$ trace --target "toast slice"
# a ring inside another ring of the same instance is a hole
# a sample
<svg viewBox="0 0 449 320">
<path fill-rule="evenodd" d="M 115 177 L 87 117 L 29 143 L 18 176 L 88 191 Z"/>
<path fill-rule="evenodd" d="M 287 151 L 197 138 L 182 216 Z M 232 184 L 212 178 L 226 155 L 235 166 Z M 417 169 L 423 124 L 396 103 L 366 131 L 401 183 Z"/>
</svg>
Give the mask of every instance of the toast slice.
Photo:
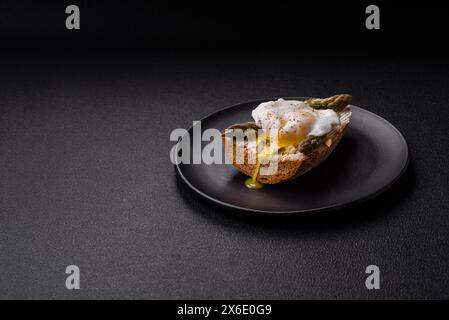
<svg viewBox="0 0 449 320">
<path fill-rule="evenodd" d="M 306 101 L 310 106 L 322 109 L 331 108 L 338 113 L 340 120 L 340 125 L 332 130 L 332 132 L 327 134 L 321 143 L 312 146 L 308 145 L 307 148 L 299 146 L 291 152 L 278 155 L 277 171 L 273 174 L 267 175 L 261 175 L 259 170 L 257 170 L 257 164 L 249 163 L 248 159 L 252 156 L 257 156 L 254 148 L 248 148 L 247 142 L 244 142 L 244 163 L 240 164 L 236 163 L 236 140 L 223 134 L 223 141 L 225 145 L 225 153 L 228 158 L 233 160 L 233 166 L 245 174 L 251 177 L 258 171 L 256 180 L 264 184 L 276 184 L 299 176 L 307 172 L 318 165 L 328 157 L 342 138 L 350 122 L 352 113 L 348 104 L 352 96 L 346 95 L 338 95 L 324 99 L 311 99 Z M 228 127 L 227 129 L 237 128 L 248 129 L 255 129 L 258 127 L 252 122 L 244 124 L 240 124 Z M 338 102 L 337 104 L 325 106 L 326 100 L 332 103 Z M 270 164 L 261 164 L 261 167 L 265 167 Z M 232 145 L 232 147 L 226 147 L 226 145 Z"/>
</svg>

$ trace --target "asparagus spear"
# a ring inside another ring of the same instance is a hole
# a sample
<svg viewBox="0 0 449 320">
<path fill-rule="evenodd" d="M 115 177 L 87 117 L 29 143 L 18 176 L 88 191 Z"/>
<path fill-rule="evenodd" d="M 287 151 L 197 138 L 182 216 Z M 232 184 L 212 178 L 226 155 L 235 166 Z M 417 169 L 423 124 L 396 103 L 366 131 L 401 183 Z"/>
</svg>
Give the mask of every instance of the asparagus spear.
<svg viewBox="0 0 449 320">
<path fill-rule="evenodd" d="M 333 138 L 337 132 L 337 129 L 333 129 L 333 130 L 326 134 L 322 136 L 310 136 L 306 139 L 302 141 L 298 147 L 298 150 L 302 153 L 306 154 L 312 151 L 319 146 L 324 143 L 328 140 Z"/>
<path fill-rule="evenodd" d="M 311 107 L 317 109 L 332 109 L 337 112 L 342 110 L 351 102 L 352 96 L 348 94 L 338 94 L 340 95 L 335 95 L 331 97 L 321 99 L 317 98 L 307 99 L 309 100 L 303 101 Z"/>
</svg>

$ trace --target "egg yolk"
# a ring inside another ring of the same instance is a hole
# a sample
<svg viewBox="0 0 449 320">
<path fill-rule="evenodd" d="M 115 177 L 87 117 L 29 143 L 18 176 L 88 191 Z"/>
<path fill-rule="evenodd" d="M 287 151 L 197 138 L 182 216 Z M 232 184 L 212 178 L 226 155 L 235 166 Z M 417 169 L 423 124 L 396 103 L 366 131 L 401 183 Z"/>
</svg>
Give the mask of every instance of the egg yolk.
<svg viewBox="0 0 449 320">
<path fill-rule="evenodd" d="M 312 114 L 304 113 L 300 119 L 292 119 L 289 121 L 284 120 L 281 126 L 278 131 L 278 147 L 280 148 L 290 146 L 295 146 L 302 142 L 308 135 L 315 120 L 315 118 Z"/>
</svg>

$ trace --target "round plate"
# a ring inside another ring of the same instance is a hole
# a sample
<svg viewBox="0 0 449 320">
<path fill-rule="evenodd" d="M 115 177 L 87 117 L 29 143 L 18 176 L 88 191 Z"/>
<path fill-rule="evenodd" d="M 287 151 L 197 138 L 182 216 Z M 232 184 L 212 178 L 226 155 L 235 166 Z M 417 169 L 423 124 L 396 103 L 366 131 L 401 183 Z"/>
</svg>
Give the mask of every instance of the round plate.
<svg viewBox="0 0 449 320">
<path fill-rule="evenodd" d="M 292 180 L 275 185 L 267 185 L 261 190 L 250 190 L 243 183 L 247 177 L 229 164 L 183 164 L 175 165 L 176 171 L 184 182 L 196 193 L 218 204 L 234 209 L 256 213 L 285 214 L 316 212 L 339 208 L 369 199 L 388 189 L 404 172 L 408 163 L 408 150 L 406 141 L 400 132 L 389 122 L 373 113 L 351 104 L 352 114 L 351 123 L 344 136 L 331 155 L 322 163 L 304 175 Z M 259 103 L 277 99 L 273 98 L 241 103 L 214 113 L 201 120 L 201 131 L 211 128 L 222 130 L 232 124 L 251 121 L 251 112 Z M 303 100 L 307 98 L 296 97 L 284 99 Z M 188 130 L 192 137 L 192 127 Z"/>
</svg>

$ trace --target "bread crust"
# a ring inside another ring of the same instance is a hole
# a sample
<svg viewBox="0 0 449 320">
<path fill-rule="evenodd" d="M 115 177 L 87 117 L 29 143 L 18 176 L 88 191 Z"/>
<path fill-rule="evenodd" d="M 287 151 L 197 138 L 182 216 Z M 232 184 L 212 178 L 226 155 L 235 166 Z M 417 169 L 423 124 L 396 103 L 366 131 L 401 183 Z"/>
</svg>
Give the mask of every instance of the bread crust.
<svg viewBox="0 0 449 320">
<path fill-rule="evenodd" d="M 281 155 L 276 173 L 271 175 L 261 175 L 259 170 L 256 180 L 265 184 L 276 184 L 302 175 L 318 165 L 327 158 L 334 149 L 341 139 L 346 131 L 349 125 L 352 113 L 350 107 L 348 106 L 338 112 L 340 119 L 340 126 L 335 129 L 336 130 L 331 139 L 331 143 L 329 146 L 323 143 L 313 150 L 305 154 L 298 152 L 292 155 Z M 226 144 L 232 144 L 232 148 L 225 147 L 226 156 L 233 161 L 232 165 L 237 169 L 247 175 L 252 176 L 256 169 L 256 164 L 252 164 L 248 163 L 248 152 L 257 152 L 254 150 L 250 151 L 245 142 L 244 149 L 244 158 L 245 162 L 241 164 L 236 163 L 236 144 L 234 139 L 223 135 L 223 142 Z M 266 164 L 261 167 L 267 167 L 270 164 Z"/>
</svg>

